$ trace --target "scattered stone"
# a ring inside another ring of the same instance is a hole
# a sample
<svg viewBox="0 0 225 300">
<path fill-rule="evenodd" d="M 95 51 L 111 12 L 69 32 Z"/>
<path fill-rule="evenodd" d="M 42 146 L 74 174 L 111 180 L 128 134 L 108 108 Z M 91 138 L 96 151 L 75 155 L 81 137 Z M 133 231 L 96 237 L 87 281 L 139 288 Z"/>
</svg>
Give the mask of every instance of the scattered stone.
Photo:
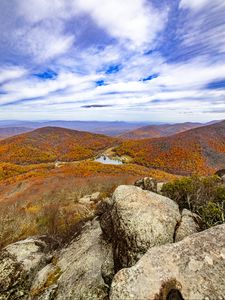
<svg viewBox="0 0 225 300">
<path fill-rule="evenodd" d="M 158 182 L 157 185 L 157 193 L 161 193 L 163 185 L 166 183 L 164 182 Z"/>
<path fill-rule="evenodd" d="M 92 194 L 91 197 L 91 201 L 96 202 L 99 200 L 101 192 L 100 194 L 100 192 L 96 192 Z"/>
<path fill-rule="evenodd" d="M 88 203 L 88 205 L 93 203 L 94 202 L 98 202 L 98 201 L 100 197 L 100 192 L 95 192 L 97 193 L 94 193 L 90 195 L 86 195 L 83 197 L 79 199 L 79 203 L 82 204 L 87 205 Z"/>
<path fill-rule="evenodd" d="M 142 179 L 136 181 L 134 185 L 141 188 L 141 189 L 151 191 L 153 192 L 157 192 L 157 181 L 154 179 L 150 177 L 146 177 Z"/>
</svg>

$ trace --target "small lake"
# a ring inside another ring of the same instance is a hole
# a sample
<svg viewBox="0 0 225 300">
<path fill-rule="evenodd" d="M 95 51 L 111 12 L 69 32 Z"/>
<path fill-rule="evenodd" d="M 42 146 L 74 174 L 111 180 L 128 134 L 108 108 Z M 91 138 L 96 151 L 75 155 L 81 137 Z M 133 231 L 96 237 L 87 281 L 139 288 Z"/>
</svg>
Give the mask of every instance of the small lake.
<svg viewBox="0 0 225 300">
<path fill-rule="evenodd" d="M 123 162 L 119 160 L 115 159 L 111 159 L 108 157 L 104 155 L 101 156 L 95 159 L 96 162 L 99 162 L 103 164 L 108 164 L 119 165 L 123 164 Z"/>
</svg>

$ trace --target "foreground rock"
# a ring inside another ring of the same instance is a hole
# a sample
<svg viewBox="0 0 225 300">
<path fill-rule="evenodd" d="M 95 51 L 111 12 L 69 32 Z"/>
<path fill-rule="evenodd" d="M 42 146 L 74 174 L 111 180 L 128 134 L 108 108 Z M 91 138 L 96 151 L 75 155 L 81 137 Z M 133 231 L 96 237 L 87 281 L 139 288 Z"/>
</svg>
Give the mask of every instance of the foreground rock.
<svg viewBox="0 0 225 300">
<path fill-rule="evenodd" d="M 30 286 L 35 275 L 37 271 L 44 267 L 51 260 L 51 256 L 48 256 L 47 253 L 49 249 L 49 246 L 47 242 L 40 239 L 31 238 L 12 244 L 7 247 L 0 252 L 0 300 L 10 299 L 10 300 L 22 298 L 23 299 L 27 299 L 29 292 Z"/>
<path fill-rule="evenodd" d="M 174 234 L 177 223 L 179 222 L 181 217 L 179 212 L 178 205 L 173 201 L 167 198 L 148 191 L 145 191 L 137 187 L 131 186 L 119 186 L 115 191 L 113 195 L 113 206 L 111 212 L 111 218 L 109 218 L 108 226 L 112 226 L 111 232 L 113 237 L 112 240 L 114 255 L 115 270 L 117 271 L 122 268 L 134 265 L 148 249 L 155 246 L 174 242 Z M 105 223 L 102 230 L 107 227 L 107 223 Z"/>
<path fill-rule="evenodd" d="M 59 253 L 53 265 L 52 264 L 39 272 L 34 281 L 31 291 L 31 299 L 45 300 L 50 299 L 65 300 L 63 299 L 72 300 L 76 299 L 85 300 L 102 300 L 108 298 L 108 288 L 103 279 L 102 274 L 102 265 L 106 260 L 111 250 L 110 245 L 103 241 L 101 229 L 98 221 L 88 222 L 82 234 L 66 248 Z"/>
<path fill-rule="evenodd" d="M 76 300 L 109 300 L 109 292 L 112 280 L 111 299 L 115 300 L 138 299 L 144 300 L 161 299 L 190 299 L 197 300 L 208 293 L 210 297 L 216 290 L 216 300 L 224 286 L 225 234 L 223 226 L 219 226 L 202 233 L 185 237 L 198 231 L 198 216 L 185 209 L 181 215 L 175 202 L 165 197 L 134 186 L 119 186 L 115 191 L 112 198 L 107 198 L 99 202 L 99 193 L 93 196 L 93 201 L 88 200 L 88 204 L 96 201 L 95 212 L 100 221 L 96 220 L 90 221 L 81 226 L 71 242 L 62 249 L 55 250 L 54 241 L 46 238 L 32 238 L 10 245 L 0 252 L 0 300 L 13 300 L 17 299 L 30 300 Z M 173 242 L 183 240 L 177 244 Z M 120 270 L 132 266 L 132 268 Z M 207 293 L 203 294 L 204 288 Z"/>
<path fill-rule="evenodd" d="M 201 231 L 200 225 L 198 225 L 202 222 L 200 217 L 196 214 L 186 209 L 185 208 L 182 212 L 182 215 L 180 223 L 178 227 L 177 228 L 175 235 L 175 242 L 181 241 L 182 240 L 186 237 L 190 235 Z"/>
<path fill-rule="evenodd" d="M 224 224 L 190 236 L 178 243 L 170 244 L 150 249 L 140 260 L 136 265 L 131 268 L 122 270 L 115 276 L 112 284 L 110 300 L 129 300 L 138 299 L 145 300 L 154 299 L 189 299 L 193 300 L 214 299 L 224 299 L 225 283 L 225 224 Z M 176 296 L 176 298 L 172 298 L 172 295 Z"/>
</svg>

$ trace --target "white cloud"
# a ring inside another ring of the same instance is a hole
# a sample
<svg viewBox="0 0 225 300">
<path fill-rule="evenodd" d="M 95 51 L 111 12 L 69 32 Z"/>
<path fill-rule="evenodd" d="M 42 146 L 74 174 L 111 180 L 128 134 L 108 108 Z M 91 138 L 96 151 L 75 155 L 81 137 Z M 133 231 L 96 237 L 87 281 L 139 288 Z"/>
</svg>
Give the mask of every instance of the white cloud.
<svg viewBox="0 0 225 300">
<path fill-rule="evenodd" d="M 113 36 L 131 43 L 131 45 L 138 47 L 142 46 L 146 43 L 151 44 L 154 40 L 158 32 L 162 29 L 166 22 L 166 12 L 160 12 L 155 10 L 150 4 L 150 3 L 144 0 L 113 0 L 103 0 L 105 1 L 97 0 L 75 0 L 75 6 L 82 11 L 89 13 L 98 25 L 101 26 Z"/>
<path fill-rule="evenodd" d="M 48 28 L 43 27 L 35 27 L 25 31 L 18 31 L 16 39 L 21 41 L 19 47 L 23 51 L 34 57 L 37 62 L 43 62 L 49 59 L 51 59 L 60 55 L 67 52 L 72 46 L 74 42 L 73 36 L 68 36 L 61 33 L 53 30 L 49 31 Z"/>
<path fill-rule="evenodd" d="M 17 0 L 18 8 L 18 14 L 24 18 L 31 25 L 40 24 L 49 20 L 54 20 L 54 22 L 59 22 L 69 20 L 85 13 L 91 17 L 97 25 L 114 37 L 118 39 L 122 42 L 129 43 L 129 47 L 141 47 L 147 44 L 151 45 L 154 41 L 158 32 L 163 29 L 167 20 L 167 8 L 163 11 L 159 11 L 154 8 L 149 1 L 145 0 L 112 0 L 84 0 L 74 0 L 70 1 L 64 0 L 38 0 L 40 1 L 32 0 L 28 1 L 22 0 Z"/>
<path fill-rule="evenodd" d="M 207 5 L 209 5 L 209 4 L 214 6 L 217 5 L 224 4 L 224 0 L 192 0 L 181 0 L 180 5 L 181 8 L 189 8 L 195 11 L 196 11 L 203 8 Z"/>
<path fill-rule="evenodd" d="M 27 73 L 27 72 L 24 68 L 20 67 L 13 66 L 9 67 L 1 67 L 0 72 L 0 84 L 8 80 L 12 80 L 17 79 L 26 75 Z"/>
<path fill-rule="evenodd" d="M 14 104 L 12 107 L 16 107 L 20 110 L 26 110 L 39 112 L 44 110 L 57 113 L 59 111 L 83 111 L 82 105 L 100 104 L 103 105 L 111 105 L 110 112 L 115 113 L 116 111 L 129 110 L 138 111 L 137 115 L 141 117 L 141 112 L 148 111 L 155 114 L 159 112 L 163 115 L 167 115 L 168 110 L 173 110 L 180 114 L 192 110 L 193 113 L 201 113 L 206 110 L 211 111 L 216 108 L 221 109 L 225 106 L 224 101 L 225 92 L 222 90 L 210 90 L 203 87 L 208 83 L 222 78 L 225 70 L 225 65 L 211 65 L 201 62 L 192 61 L 188 64 L 175 64 L 169 65 L 163 62 L 158 67 L 159 77 L 147 82 L 139 81 L 138 76 L 138 65 L 136 66 L 137 70 L 132 66 L 134 72 L 137 76 L 135 80 L 125 80 L 119 73 L 111 75 L 111 82 L 107 85 L 96 87 L 95 81 L 105 77 L 101 74 L 95 74 L 83 76 L 74 74 L 70 72 L 61 72 L 56 79 L 43 81 L 38 79 L 16 80 L 3 85 L 3 90 L 8 94 L 2 96 L 1 103 L 6 104 L 12 102 L 18 101 L 18 105 Z M 91 111 L 98 111 L 104 108 L 95 108 Z M 26 100 L 21 104 L 20 99 Z"/>
<path fill-rule="evenodd" d="M 50 0 L 52 1 L 44 0 L 28 0 L 30 1 L 22 0 L 17 0 L 18 10 L 18 14 L 31 24 L 50 19 L 64 19 L 68 18 L 73 14 L 73 10 L 71 10 L 71 1 L 63 0 Z"/>
<path fill-rule="evenodd" d="M 39 64 L 50 60 L 67 53 L 72 52 L 72 58 L 76 49 L 76 38 L 85 22 L 90 22 L 90 17 L 98 30 L 99 33 L 115 39 L 118 48 L 125 48 L 130 51 L 137 49 L 140 53 L 146 47 L 154 47 L 157 34 L 163 29 L 167 21 L 167 8 L 159 10 L 153 7 L 150 1 L 144 0 L 103 0 L 70 0 L 37 0 L 15 0 L 14 4 L 9 2 L 0 4 L 0 9 L 7 10 L 7 13 L 13 15 L 12 22 L 8 22 L 8 18 L 3 19 L 5 24 L 1 25 L 0 41 L 5 43 L 6 47 L 10 47 L 10 51 L 14 51 L 16 55 L 22 55 L 22 57 L 28 57 L 34 62 Z M 105 51 L 104 57 L 109 57 L 113 60 L 113 53 Z M 4 34 L 6 29 L 9 34 Z M 84 41 L 87 37 L 83 36 Z M 106 48 L 109 51 L 110 46 Z M 114 54 L 118 55 L 119 51 Z M 106 59 L 102 57 L 101 60 Z"/>
<path fill-rule="evenodd" d="M 197 10 L 203 7 L 207 4 L 210 3 L 211 0 L 181 0 L 180 5 L 180 7 L 186 8 L 190 8 L 194 10 Z"/>
<path fill-rule="evenodd" d="M 225 75 L 225 64 L 223 63 L 212 64 L 208 63 L 204 60 L 193 60 L 187 63 L 167 64 L 162 65 L 161 70 L 161 76 L 155 79 L 155 82 L 160 85 L 165 85 L 167 88 L 180 89 L 180 90 L 190 88 L 197 88 L 201 89 L 202 88 L 209 83 L 213 81 L 224 79 Z"/>
</svg>

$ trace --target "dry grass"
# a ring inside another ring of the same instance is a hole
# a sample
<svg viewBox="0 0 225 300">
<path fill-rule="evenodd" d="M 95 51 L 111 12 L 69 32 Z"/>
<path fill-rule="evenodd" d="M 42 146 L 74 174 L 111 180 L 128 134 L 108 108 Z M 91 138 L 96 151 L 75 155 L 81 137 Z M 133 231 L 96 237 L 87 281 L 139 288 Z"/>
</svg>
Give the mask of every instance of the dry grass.
<svg viewBox="0 0 225 300">
<path fill-rule="evenodd" d="M 48 234 L 60 239 L 70 235 L 75 225 L 81 221 L 93 217 L 95 213 L 96 203 L 86 206 L 81 204 L 77 201 L 85 195 L 100 191 L 102 199 L 111 194 L 118 185 L 125 184 L 133 184 L 135 180 L 147 176 L 152 176 L 159 180 L 170 180 L 175 178 L 175 176 L 159 171 L 148 169 L 144 167 L 133 165 L 105 165 L 90 161 L 76 163 L 69 163 L 59 168 L 55 168 L 53 164 L 47 164 L 23 166 L 8 164 L 4 174 L 1 178 L 0 183 L 0 248 L 10 243 L 27 237 L 33 235 Z"/>
</svg>

